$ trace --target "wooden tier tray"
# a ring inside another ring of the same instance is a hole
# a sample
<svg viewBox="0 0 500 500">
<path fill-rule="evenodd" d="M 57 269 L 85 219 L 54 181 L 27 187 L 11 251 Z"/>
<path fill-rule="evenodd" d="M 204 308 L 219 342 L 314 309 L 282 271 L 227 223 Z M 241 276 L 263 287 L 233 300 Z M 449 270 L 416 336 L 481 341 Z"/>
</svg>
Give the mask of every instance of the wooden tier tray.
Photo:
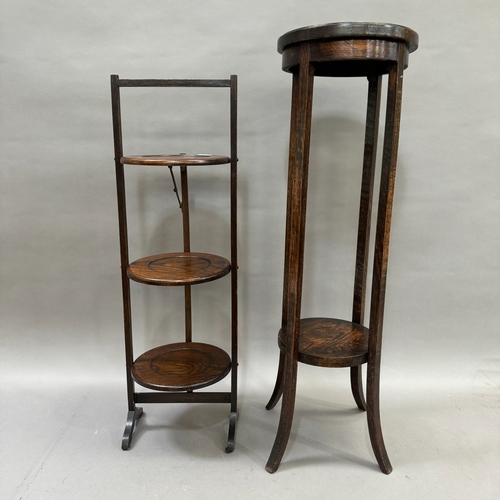
<svg viewBox="0 0 500 500">
<path fill-rule="evenodd" d="M 180 166 L 203 165 L 212 165 L 227 164 L 231 162 L 230 158 L 226 156 L 221 156 L 209 154 L 192 154 L 181 153 L 179 154 L 153 155 L 139 155 L 123 157 L 119 160 L 123 164 L 150 166 Z"/>
<path fill-rule="evenodd" d="M 326 367 L 343 367 L 356 366 L 367 362 L 369 329 L 365 327 L 348 321 L 326 318 L 309 318 L 300 320 L 299 352 L 297 360 L 307 364 Z M 278 340 L 279 347 L 284 353 L 286 350 L 286 342 L 287 332 L 285 327 L 279 331 Z"/>
<path fill-rule="evenodd" d="M 127 273 L 129 278 L 140 283 L 164 286 L 176 286 L 197 284 L 212 281 L 221 278 L 229 273 L 231 268 L 229 261 L 223 257 L 211 254 L 188 252 L 181 252 L 177 253 L 169 253 L 150 256 L 139 259 L 133 262 L 128 266 Z"/>
<path fill-rule="evenodd" d="M 221 349 L 209 344 L 190 342 L 184 342 L 165 345 L 153 349 L 141 355 L 134 363 L 132 367 L 132 377 L 138 384 L 151 389 L 162 391 L 182 391 L 198 389 L 214 384 L 224 378 L 229 372 L 231 368 L 231 360 L 228 354 Z"/>
</svg>

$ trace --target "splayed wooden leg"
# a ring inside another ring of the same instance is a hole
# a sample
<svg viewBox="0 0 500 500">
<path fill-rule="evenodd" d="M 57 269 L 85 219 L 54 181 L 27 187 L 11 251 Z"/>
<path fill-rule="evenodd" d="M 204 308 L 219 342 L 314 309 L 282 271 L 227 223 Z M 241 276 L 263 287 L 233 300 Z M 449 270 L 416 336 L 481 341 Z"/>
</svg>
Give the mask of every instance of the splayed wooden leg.
<svg viewBox="0 0 500 500">
<path fill-rule="evenodd" d="M 363 391 L 362 376 L 362 364 L 357 366 L 351 367 L 350 371 L 351 383 L 351 388 L 353 396 L 358 407 L 361 411 L 366 411 L 366 404 Z"/>
<path fill-rule="evenodd" d="M 269 410 L 273 409 L 279 401 L 283 393 L 283 383 L 284 361 L 284 354 L 280 351 L 279 363 L 277 377 L 275 387 L 270 399 L 267 405 L 266 404 L 266 409 Z"/>
<path fill-rule="evenodd" d="M 283 399 L 280 420 L 276 437 L 271 453 L 265 468 L 270 473 L 275 473 L 281 462 L 288 442 L 292 426 L 296 392 L 296 384 L 297 362 L 293 363 L 292 360 L 292 372 L 292 376 L 285 383 L 285 388 L 283 392 Z"/>
<path fill-rule="evenodd" d="M 379 392 L 380 366 L 376 364 L 373 366 L 368 365 L 367 400 L 367 417 L 370 439 L 373 451 L 381 471 L 386 474 L 390 474 L 393 469 L 387 453 L 382 434 L 380 415 Z"/>
</svg>

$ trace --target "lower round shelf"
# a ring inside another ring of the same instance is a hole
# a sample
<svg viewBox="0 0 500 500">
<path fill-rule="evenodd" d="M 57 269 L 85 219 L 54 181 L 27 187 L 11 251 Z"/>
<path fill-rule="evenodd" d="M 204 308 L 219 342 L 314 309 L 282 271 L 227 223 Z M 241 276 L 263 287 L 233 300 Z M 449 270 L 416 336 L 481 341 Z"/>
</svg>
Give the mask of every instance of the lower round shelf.
<svg viewBox="0 0 500 500">
<path fill-rule="evenodd" d="M 141 355 L 134 363 L 132 367 L 132 376 L 137 383 L 148 388 L 163 391 L 171 391 L 194 390 L 214 384 L 224 378 L 229 372 L 231 368 L 231 360 L 228 354 L 218 347 L 208 344 L 193 342 L 184 342 L 165 345 L 153 349 Z"/>
<path fill-rule="evenodd" d="M 327 367 L 341 367 L 356 366 L 367 362 L 369 329 L 358 324 L 338 319 L 322 318 L 308 318 L 300 320 L 299 352 L 298 360 L 306 364 Z M 287 331 L 285 327 L 279 331 L 278 340 L 279 347 L 282 351 L 286 351 Z"/>
<path fill-rule="evenodd" d="M 212 281 L 220 278 L 226 275 L 230 272 L 230 262 L 226 259 L 220 256 L 211 254 L 190 252 L 181 252 L 177 253 L 169 253 L 150 256 L 139 259 L 133 262 L 128 266 L 127 273 L 128 277 L 133 280 L 141 283 L 165 286 L 175 286 L 197 284 Z"/>
</svg>

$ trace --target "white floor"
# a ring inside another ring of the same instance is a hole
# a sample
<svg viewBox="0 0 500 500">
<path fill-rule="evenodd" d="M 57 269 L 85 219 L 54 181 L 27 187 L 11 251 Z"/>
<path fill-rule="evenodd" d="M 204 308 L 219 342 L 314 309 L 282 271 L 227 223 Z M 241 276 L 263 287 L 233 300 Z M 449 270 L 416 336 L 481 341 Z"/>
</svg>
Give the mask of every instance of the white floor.
<svg viewBox="0 0 500 500">
<path fill-rule="evenodd" d="M 279 414 L 279 407 L 270 412 L 263 409 L 272 386 L 242 387 L 236 451 L 228 455 L 223 452 L 227 427 L 228 405 L 144 405 L 145 415 L 138 426 L 132 448 L 125 452 L 120 447 L 126 412 L 124 381 L 118 380 L 106 385 L 90 381 L 41 382 L 36 380 L 4 384 L 2 391 L 1 475 L 0 498 L 7 500 L 50 499 L 211 499 L 218 498 L 255 499 L 294 498 L 460 499 L 500 499 L 500 418 L 498 388 L 475 390 L 447 390 L 436 386 L 407 390 L 399 383 L 386 382 L 382 389 L 382 420 L 386 444 L 395 471 L 387 477 L 379 471 L 370 447 L 365 414 L 355 409 L 345 375 L 333 377 L 331 382 L 306 370 L 306 375 L 299 377 L 298 395 L 292 435 L 282 465 L 276 474 L 270 475 L 264 469 L 275 435 Z"/>
</svg>

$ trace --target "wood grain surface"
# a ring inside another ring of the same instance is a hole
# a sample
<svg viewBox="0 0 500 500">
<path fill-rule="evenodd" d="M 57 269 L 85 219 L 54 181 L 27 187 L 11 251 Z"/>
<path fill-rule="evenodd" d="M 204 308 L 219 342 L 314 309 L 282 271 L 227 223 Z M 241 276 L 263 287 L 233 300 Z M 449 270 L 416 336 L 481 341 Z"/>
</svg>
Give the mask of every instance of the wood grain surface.
<svg viewBox="0 0 500 500">
<path fill-rule="evenodd" d="M 317 42 L 328 39 L 351 39 L 364 38 L 373 40 L 380 39 L 386 39 L 395 41 L 399 43 L 403 42 L 408 45 L 409 52 L 413 52 L 417 49 L 419 40 L 418 34 L 413 30 L 407 27 L 401 25 L 385 23 L 349 22 L 340 22 L 304 27 L 287 32 L 278 39 L 278 51 L 281 55 L 285 47 L 307 41 L 312 42 Z"/>
<path fill-rule="evenodd" d="M 230 272 L 231 266 L 228 260 L 223 257 L 211 254 L 190 252 L 172 253 L 160 254 L 144 257 L 133 262 L 128 266 L 127 273 L 129 278 L 140 283 L 163 286 L 176 286 L 196 284 L 212 281 L 220 278 L 226 275 Z"/>
<path fill-rule="evenodd" d="M 118 75 L 111 75 L 111 85 L 115 168 L 118 206 L 125 345 L 128 406 L 127 421 L 122 443 L 123 450 L 129 448 L 135 427 L 142 414 L 142 408 L 137 407 L 136 403 L 230 403 L 229 423 L 225 450 L 227 454 L 234 450 L 237 415 L 238 317 L 237 204 L 237 100 L 238 78 L 235 74 L 224 80 L 140 79 L 120 79 Z M 123 152 L 123 141 L 120 91 L 122 87 L 227 87 L 230 91 L 230 157 L 210 154 L 166 154 L 125 156 Z M 180 166 L 182 198 L 180 200 L 174 178 L 175 191 L 182 211 L 184 252 L 146 257 L 129 264 L 126 192 L 125 187 L 124 164 L 144 166 Z M 192 253 L 190 247 L 190 233 L 187 167 L 230 164 L 230 230 L 231 261 L 212 254 Z M 130 285 L 130 279 L 146 284 L 173 286 L 182 284 L 185 289 L 185 344 L 164 346 L 143 355 L 134 363 Z M 231 358 L 223 351 L 213 346 L 192 343 L 191 298 L 191 285 L 215 280 L 224 276 L 231 272 Z M 226 375 L 231 370 L 231 392 L 192 392 L 195 389 L 216 383 Z M 157 391 L 136 393 L 135 381 Z"/>
<path fill-rule="evenodd" d="M 338 319 L 322 318 L 307 318 L 300 321 L 299 332 L 299 346 L 298 361 L 311 365 L 327 367 L 342 367 L 355 366 L 367 362 L 369 330 L 358 324 Z M 280 349 L 285 352 L 288 341 L 288 333 L 286 328 L 282 328 L 279 333 L 278 340 Z"/>
<path fill-rule="evenodd" d="M 147 166 L 196 166 L 227 164 L 231 162 L 230 157 L 210 154 L 192 154 L 180 153 L 178 154 L 150 155 L 138 155 L 121 157 L 120 162 L 124 164 Z"/>
<path fill-rule="evenodd" d="M 278 50 L 282 55 L 282 68 L 293 74 L 289 158 L 282 324 L 278 337 L 280 352 L 278 372 L 274 389 L 266 408 L 271 409 L 282 399 L 281 414 L 275 441 L 265 468 L 269 473 L 275 473 L 282 460 L 291 431 L 295 401 L 298 362 L 328 367 L 351 366 L 351 388 L 358 408 L 366 411 L 371 444 L 381 471 L 387 475 L 393 470 L 386 451 L 381 428 L 379 393 L 383 319 L 391 220 L 398 147 L 402 92 L 403 72 L 408 65 L 408 55 L 418 47 L 418 34 L 404 26 L 376 23 L 335 23 L 303 28 L 286 33 L 278 41 Z M 325 318 L 300 319 L 307 197 L 308 166 L 314 81 L 315 76 L 340 77 L 365 76 L 368 80 L 368 99 L 358 233 L 352 322 Z M 381 79 L 386 73 L 388 77 L 384 138 L 373 261 L 369 328 L 363 327 L 370 237 L 370 227 L 381 94 Z M 361 366 L 367 362 L 367 396 L 365 401 L 361 378 Z"/>
<path fill-rule="evenodd" d="M 221 349 L 213 345 L 195 342 L 183 342 L 160 346 L 144 353 L 134 362 L 132 369 L 132 375 L 135 381 L 142 386 L 161 391 L 171 391 L 199 389 L 215 383 L 225 377 L 231 369 L 231 361 L 229 355 Z"/>
</svg>

